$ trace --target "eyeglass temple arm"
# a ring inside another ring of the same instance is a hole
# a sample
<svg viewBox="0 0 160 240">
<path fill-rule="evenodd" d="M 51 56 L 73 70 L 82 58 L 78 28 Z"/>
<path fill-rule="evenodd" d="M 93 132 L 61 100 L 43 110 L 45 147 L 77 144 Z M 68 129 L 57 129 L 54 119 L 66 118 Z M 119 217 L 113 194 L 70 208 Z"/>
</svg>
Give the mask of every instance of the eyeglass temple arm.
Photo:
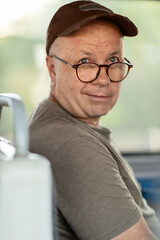
<svg viewBox="0 0 160 240">
<path fill-rule="evenodd" d="M 123 59 L 127 61 L 127 63 L 128 63 L 132 65 L 130 61 L 126 58 Z"/>
<path fill-rule="evenodd" d="M 60 58 L 53 54 L 51 55 L 50 56 L 50 57 L 54 57 L 55 58 L 61 62 L 67 65 L 71 65 L 69 66 L 73 67 L 76 65 L 72 65 L 68 63 L 64 60 Z M 127 61 L 127 63 L 128 63 L 132 66 L 131 62 L 126 58 L 123 59 Z"/>
<path fill-rule="evenodd" d="M 68 63 L 62 59 L 53 54 L 51 55 L 50 56 L 50 57 L 54 57 L 55 58 L 61 62 L 67 65 Z"/>
<path fill-rule="evenodd" d="M 51 55 L 50 56 L 50 57 L 54 57 L 55 58 L 61 62 L 67 65 L 70 65 L 72 67 L 74 66 L 68 63 L 64 60 L 60 58 L 53 54 Z"/>
</svg>

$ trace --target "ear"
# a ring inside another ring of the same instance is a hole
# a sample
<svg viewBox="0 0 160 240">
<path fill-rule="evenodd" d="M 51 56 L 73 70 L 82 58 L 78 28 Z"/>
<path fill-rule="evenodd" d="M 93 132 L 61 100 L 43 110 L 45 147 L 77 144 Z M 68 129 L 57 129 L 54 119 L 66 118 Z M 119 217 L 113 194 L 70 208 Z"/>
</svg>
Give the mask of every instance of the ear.
<svg viewBox="0 0 160 240">
<path fill-rule="evenodd" d="M 51 56 L 47 56 L 46 59 L 46 63 L 48 70 L 51 80 L 51 84 L 53 84 L 55 81 L 56 76 L 54 62 L 53 58 Z"/>
</svg>

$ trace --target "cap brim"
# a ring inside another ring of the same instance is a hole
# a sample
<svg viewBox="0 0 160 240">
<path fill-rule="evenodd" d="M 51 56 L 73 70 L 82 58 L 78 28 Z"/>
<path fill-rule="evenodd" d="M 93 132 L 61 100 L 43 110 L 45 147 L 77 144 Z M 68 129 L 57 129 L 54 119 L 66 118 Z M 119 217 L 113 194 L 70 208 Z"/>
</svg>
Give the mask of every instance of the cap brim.
<svg viewBox="0 0 160 240">
<path fill-rule="evenodd" d="M 106 20 L 111 21 L 117 25 L 120 29 L 123 35 L 126 36 L 135 36 L 138 34 L 138 30 L 137 28 L 132 21 L 131 22 L 128 18 L 118 14 L 111 13 L 111 14 L 102 13 L 100 14 L 91 16 L 81 20 L 75 24 L 70 26 L 60 33 L 59 32 L 58 36 L 65 36 L 70 34 L 79 29 L 86 24 L 96 19 L 102 19 Z"/>
</svg>

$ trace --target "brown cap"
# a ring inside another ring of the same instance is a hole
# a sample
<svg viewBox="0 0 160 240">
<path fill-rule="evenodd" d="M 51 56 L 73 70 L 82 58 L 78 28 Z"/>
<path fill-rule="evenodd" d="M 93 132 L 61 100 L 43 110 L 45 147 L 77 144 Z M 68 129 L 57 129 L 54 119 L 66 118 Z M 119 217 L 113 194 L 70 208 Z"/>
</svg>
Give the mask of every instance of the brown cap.
<svg viewBox="0 0 160 240">
<path fill-rule="evenodd" d="M 130 21 L 127 17 L 117 14 L 116 14 L 111 10 L 99 4 L 92 1 L 88 1 L 82 0 L 84 1 L 75 1 L 60 7 L 51 20 L 47 32 L 46 47 L 46 51 L 47 55 L 49 54 L 49 50 L 53 42 L 57 37 L 62 36 L 66 36 L 73 32 L 73 31 L 77 30 L 84 25 L 94 20 L 99 18 L 104 19 L 111 21 L 117 25 L 118 25 L 121 31 L 124 36 L 135 36 L 138 34 L 138 30 L 132 21 Z"/>
</svg>

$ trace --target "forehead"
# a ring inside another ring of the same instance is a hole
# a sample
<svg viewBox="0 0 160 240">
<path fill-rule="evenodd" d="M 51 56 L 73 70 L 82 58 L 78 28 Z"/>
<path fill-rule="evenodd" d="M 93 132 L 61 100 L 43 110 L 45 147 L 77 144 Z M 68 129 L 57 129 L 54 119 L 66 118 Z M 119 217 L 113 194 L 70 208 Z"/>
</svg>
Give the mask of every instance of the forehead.
<svg viewBox="0 0 160 240">
<path fill-rule="evenodd" d="M 83 26 L 78 30 L 74 32 L 69 36 L 79 36 L 91 33 L 93 30 L 97 31 L 95 30 L 99 31 L 100 30 L 105 32 L 103 33 L 110 33 L 108 32 L 113 31 L 119 33 L 121 36 L 122 34 L 120 28 L 115 24 L 113 22 L 107 21 L 103 19 L 98 19 L 94 20 Z"/>
<path fill-rule="evenodd" d="M 104 47 L 111 46 L 115 46 L 119 47 L 122 43 L 123 36 L 118 26 L 113 23 L 103 20 L 94 20 L 68 36 L 63 37 L 59 37 L 55 40 L 53 44 L 55 52 L 57 49 L 58 53 L 62 51 L 73 50 L 81 48 L 81 47 L 93 49 L 93 50 L 97 48 L 101 49 Z"/>
</svg>

